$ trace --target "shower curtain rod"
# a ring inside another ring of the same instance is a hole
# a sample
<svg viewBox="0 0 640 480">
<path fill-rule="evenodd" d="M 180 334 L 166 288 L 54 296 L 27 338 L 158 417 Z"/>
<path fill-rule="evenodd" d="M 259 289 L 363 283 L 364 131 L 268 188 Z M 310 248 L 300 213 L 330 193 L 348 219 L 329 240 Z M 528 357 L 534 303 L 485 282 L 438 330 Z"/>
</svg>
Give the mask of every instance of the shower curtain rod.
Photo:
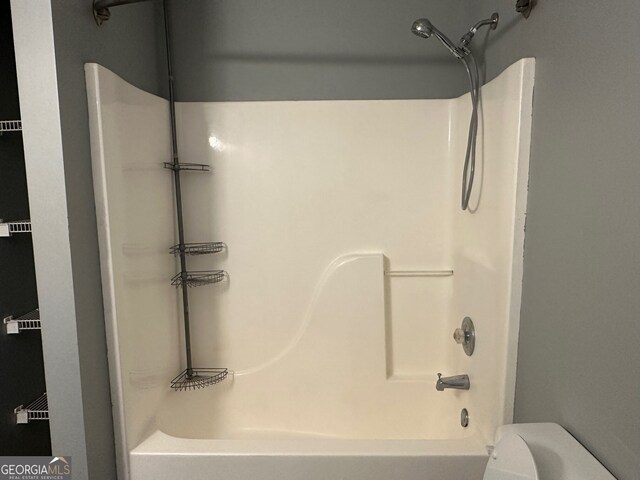
<svg viewBox="0 0 640 480">
<path fill-rule="evenodd" d="M 152 0 L 93 0 L 93 13 L 95 20 L 98 25 L 102 25 L 102 23 L 110 18 L 110 12 L 109 8 L 111 7 L 130 4 L 146 2 Z"/>
</svg>

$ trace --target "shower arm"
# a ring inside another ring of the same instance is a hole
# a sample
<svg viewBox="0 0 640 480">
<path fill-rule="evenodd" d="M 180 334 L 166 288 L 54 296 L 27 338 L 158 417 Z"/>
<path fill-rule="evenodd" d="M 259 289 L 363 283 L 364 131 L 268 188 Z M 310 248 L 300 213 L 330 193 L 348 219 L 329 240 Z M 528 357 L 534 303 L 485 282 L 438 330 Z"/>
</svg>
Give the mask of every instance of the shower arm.
<svg viewBox="0 0 640 480">
<path fill-rule="evenodd" d="M 498 13 L 494 13 L 490 18 L 482 20 L 478 22 L 465 34 L 461 37 L 459 46 L 457 48 L 468 54 L 468 48 L 467 48 L 477 31 L 484 26 L 488 26 L 492 30 L 496 30 L 499 19 Z"/>
<path fill-rule="evenodd" d="M 110 7 L 138 3 L 147 2 L 152 0 L 93 0 L 93 12 L 94 18 L 96 22 L 99 26 L 105 21 L 109 20 L 110 16 Z"/>
</svg>

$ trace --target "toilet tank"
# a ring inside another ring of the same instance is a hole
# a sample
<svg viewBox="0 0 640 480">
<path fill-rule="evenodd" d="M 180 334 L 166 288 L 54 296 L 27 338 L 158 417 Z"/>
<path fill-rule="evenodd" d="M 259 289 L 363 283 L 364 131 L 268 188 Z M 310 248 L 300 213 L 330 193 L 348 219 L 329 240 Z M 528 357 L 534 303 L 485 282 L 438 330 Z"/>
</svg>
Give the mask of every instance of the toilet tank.
<svg viewBox="0 0 640 480">
<path fill-rule="evenodd" d="M 552 423 L 538 423 L 536 424 L 522 424 L 506 425 L 499 428 L 496 434 L 496 443 L 505 435 L 510 433 L 518 435 L 527 443 L 535 462 L 540 480 L 616 480 L 578 441 L 559 425 Z"/>
</svg>

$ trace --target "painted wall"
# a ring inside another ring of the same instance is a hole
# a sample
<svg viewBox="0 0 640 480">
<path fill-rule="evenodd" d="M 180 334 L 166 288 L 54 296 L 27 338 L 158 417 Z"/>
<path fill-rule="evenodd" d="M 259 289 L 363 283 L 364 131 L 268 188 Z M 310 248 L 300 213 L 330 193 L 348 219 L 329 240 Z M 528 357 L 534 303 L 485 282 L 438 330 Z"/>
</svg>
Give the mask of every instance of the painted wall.
<svg viewBox="0 0 640 480">
<path fill-rule="evenodd" d="M 424 0 L 407 0 L 392 2 L 385 0 L 318 1 L 314 0 L 174 0 L 172 4 L 172 17 L 177 99 L 183 101 L 254 100 L 369 99 L 434 98 L 454 97 L 466 91 L 467 83 L 463 66 L 448 53 L 437 41 L 420 39 L 411 34 L 410 27 L 414 19 L 427 16 L 442 30 L 451 34 L 454 41 L 476 21 L 468 1 Z"/>
<path fill-rule="evenodd" d="M 108 379 L 95 212 L 92 187 L 87 105 L 82 63 L 93 60 L 112 67 L 134 83 L 154 92 L 160 91 L 158 55 L 157 27 L 159 20 L 154 3 L 122 7 L 114 15 L 114 21 L 100 29 L 93 22 L 90 2 L 83 0 L 58 0 L 54 2 L 21 0 L 12 2 L 21 105 L 24 123 L 25 154 L 34 232 L 33 236 L 41 310 L 43 318 L 43 346 L 51 415 L 52 449 L 57 455 L 72 455 L 74 459 L 74 478 L 115 479 L 114 442 Z"/>
<path fill-rule="evenodd" d="M 608 467 L 619 480 L 638 480 L 640 469 L 640 348 L 640 256 L 638 247 L 640 208 L 638 197 L 640 136 L 637 129 L 640 124 L 640 51 L 637 47 L 637 25 L 640 20 L 640 4 L 633 0 L 620 1 L 605 7 L 600 1 L 541 1 L 528 20 L 517 18 L 511 0 L 483 0 L 479 5 L 486 13 L 496 9 L 502 14 L 501 26 L 489 43 L 486 56 L 489 78 L 523 55 L 537 57 L 525 263 L 525 270 L 515 412 L 517 422 L 555 421 L 564 426 Z"/>
</svg>

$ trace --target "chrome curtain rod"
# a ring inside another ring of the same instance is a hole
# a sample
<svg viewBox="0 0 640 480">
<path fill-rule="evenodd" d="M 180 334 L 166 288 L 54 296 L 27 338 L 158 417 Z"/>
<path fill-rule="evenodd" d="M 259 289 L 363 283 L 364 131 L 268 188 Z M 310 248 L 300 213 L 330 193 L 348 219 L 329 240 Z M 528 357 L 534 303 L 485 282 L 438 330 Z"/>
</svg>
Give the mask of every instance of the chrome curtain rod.
<svg viewBox="0 0 640 480">
<path fill-rule="evenodd" d="M 147 2 L 152 0 L 93 0 L 93 13 L 95 20 L 98 25 L 102 25 L 103 22 L 109 20 L 110 16 L 110 7 L 138 3 Z"/>
</svg>

